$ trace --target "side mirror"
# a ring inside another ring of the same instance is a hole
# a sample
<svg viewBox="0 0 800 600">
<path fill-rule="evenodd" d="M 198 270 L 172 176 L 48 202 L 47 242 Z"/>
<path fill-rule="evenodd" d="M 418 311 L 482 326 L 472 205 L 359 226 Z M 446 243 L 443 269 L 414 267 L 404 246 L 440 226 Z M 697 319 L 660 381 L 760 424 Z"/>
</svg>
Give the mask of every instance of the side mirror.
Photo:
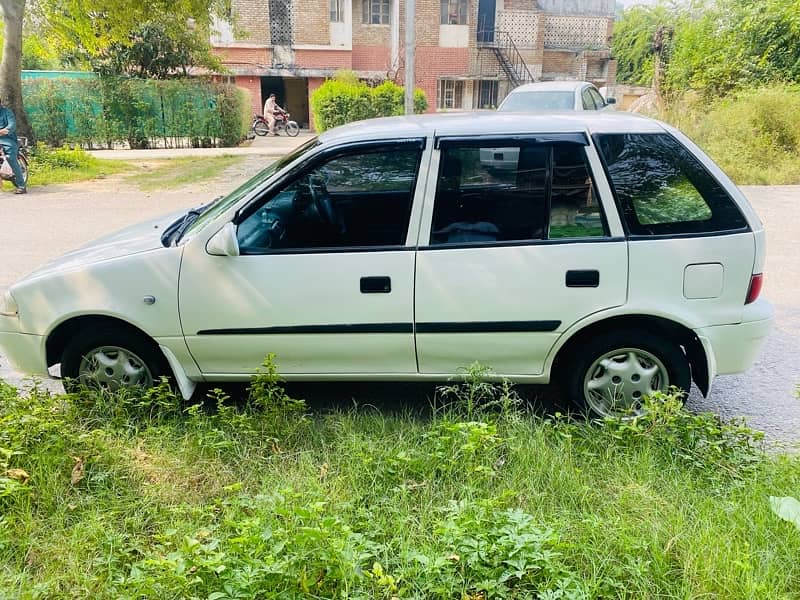
<svg viewBox="0 0 800 600">
<path fill-rule="evenodd" d="M 240 251 L 237 236 L 236 227 L 233 222 L 229 222 L 208 240 L 206 247 L 208 253 L 215 256 L 240 256 Z"/>
<path fill-rule="evenodd" d="M 616 100 L 614 97 L 610 97 L 605 99 L 606 104 L 611 105 L 616 104 Z"/>
</svg>

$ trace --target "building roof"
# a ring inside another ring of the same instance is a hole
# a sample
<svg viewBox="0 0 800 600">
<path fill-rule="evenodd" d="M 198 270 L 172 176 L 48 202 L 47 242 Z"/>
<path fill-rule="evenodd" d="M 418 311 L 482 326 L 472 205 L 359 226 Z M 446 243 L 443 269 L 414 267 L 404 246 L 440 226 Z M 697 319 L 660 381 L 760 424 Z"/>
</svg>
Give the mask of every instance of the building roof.
<svg viewBox="0 0 800 600">
<path fill-rule="evenodd" d="M 630 113 L 611 111 L 571 111 L 541 113 L 500 113 L 492 111 L 458 112 L 382 118 L 359 121 L 329 130 L 319 137 L 324 144 L 385 139 L 403 139 L 432 136 L 503 135 L 546 133 L 656 133 L 665 131 L 663 125 L 658 121 Z"/>
</svg>

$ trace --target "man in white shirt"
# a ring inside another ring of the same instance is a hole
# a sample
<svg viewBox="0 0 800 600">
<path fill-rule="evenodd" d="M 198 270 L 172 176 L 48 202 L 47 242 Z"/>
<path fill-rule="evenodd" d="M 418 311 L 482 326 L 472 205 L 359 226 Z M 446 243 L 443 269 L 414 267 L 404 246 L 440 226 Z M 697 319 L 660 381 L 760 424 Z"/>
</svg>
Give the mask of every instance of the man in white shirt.
<svg viewBox="0 0 800 600">
<path fill-rule="evenodd" d="M 269 129 L 269 135 L 277 136 L 274 128 L 276 120 L 276 116 L 274 115 L 284 112 L 282 108 L 277 104 L 275 94 L 271 92 L 264 106 L 264 115 L 267 121 Z"/>
</svg>

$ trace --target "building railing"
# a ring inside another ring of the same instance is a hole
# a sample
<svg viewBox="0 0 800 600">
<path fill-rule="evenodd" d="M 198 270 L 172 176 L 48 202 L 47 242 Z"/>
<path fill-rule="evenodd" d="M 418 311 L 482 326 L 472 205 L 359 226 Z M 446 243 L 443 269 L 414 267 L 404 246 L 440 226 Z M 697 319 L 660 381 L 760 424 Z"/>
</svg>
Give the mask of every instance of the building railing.
<svg viewBox="0 0 800 600">
<path fill-rule="evenodd" d="M 509 32 L 492 29 L 482 29 L 477 31 L 477 44 L 479 48 L 485 48 L 493 50 L 505 75 L 515 87 L 535 80 Z"/>
</svg>

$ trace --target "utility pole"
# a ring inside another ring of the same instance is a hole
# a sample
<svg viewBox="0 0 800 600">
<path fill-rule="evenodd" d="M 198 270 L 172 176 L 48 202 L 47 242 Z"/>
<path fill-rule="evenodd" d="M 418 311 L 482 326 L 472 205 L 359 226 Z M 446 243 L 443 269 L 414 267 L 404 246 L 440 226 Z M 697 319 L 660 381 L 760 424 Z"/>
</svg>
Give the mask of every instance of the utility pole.
<svg viewBox="0 0 800 600">
<path fill-rule="evenodd" d="M 414 66 L 415 46 L 415 0 L 406 0 L 405 8 L 406 12 L 405 49 L 405 115 L 414 115 L 415 64 Z"/>
</svg>

